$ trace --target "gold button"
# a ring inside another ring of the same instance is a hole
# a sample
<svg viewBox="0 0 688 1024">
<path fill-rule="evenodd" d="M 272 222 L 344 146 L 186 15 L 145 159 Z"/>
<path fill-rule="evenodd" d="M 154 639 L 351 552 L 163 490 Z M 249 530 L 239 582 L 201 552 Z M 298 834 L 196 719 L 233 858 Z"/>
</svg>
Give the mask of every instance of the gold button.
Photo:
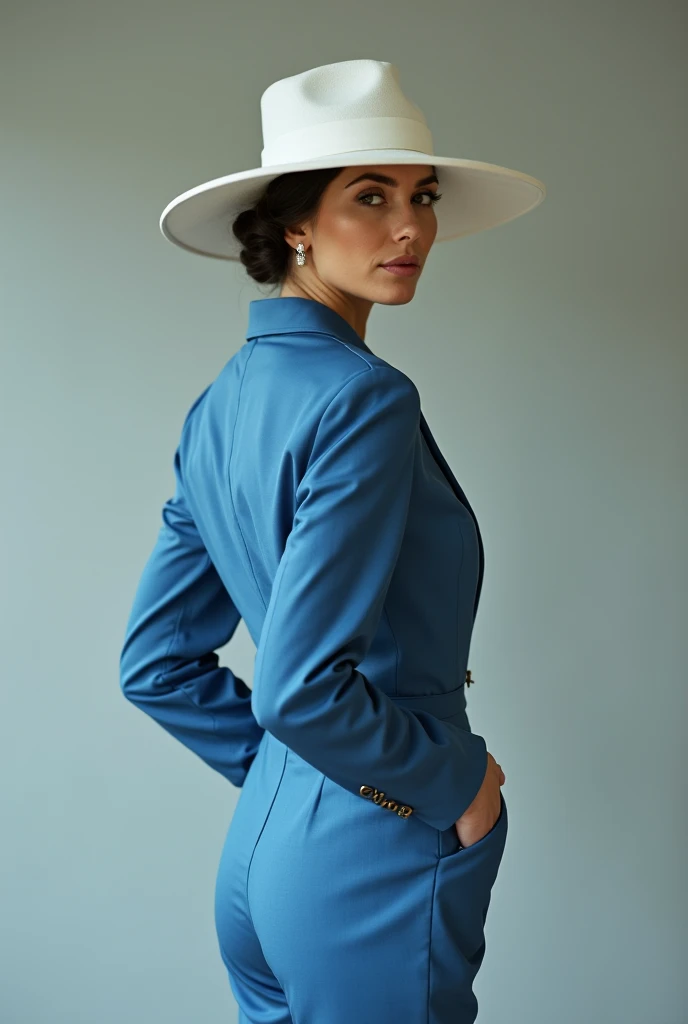
<svg viewBox="0 0 688 1024">
<path fill-rule="evenodd" d="M 359 790 L 360 795 L 366 799 L 370 799 L 379 806 L 397 813 L 400 817 L 407 818 L 413 813 L 413 808 L 408 805 L 400 804 L 396 801 L 386 797 L 384 791 L 379 791 L 374 787 L 366 785 L 362 785 Z"/>
</svg>

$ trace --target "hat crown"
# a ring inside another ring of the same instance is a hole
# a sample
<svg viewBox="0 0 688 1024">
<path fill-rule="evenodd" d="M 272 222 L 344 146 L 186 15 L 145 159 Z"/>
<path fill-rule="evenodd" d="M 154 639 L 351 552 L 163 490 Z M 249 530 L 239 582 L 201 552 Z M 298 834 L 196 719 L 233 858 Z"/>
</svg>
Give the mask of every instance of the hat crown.
<svg viewBox="0 0 688 1024">
<path fill-rule="evenodd" d="M 260 100 L 263 140 L 261 163 L 263 167 L 362 150 L 396 149 L 417 151 L 425 157 L 434 153 L 432 138 L 423 113 L 400 89 L 398 67 L 388 62 L 365 59 L 357 59 L 320 66 L 274 82 L 263 93 Z"/>
</svg>

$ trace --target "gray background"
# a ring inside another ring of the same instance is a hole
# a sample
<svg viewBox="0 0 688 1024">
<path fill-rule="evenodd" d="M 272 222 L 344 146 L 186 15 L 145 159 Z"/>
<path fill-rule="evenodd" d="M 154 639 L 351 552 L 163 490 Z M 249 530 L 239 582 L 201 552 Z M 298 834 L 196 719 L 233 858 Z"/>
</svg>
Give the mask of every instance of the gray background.
<svg viewBox="0 0 688 1024">
<path fill-rule="evenodd" d="M 477 684 L 468 691 L 471 722 L 505 770 L 511 829 L 487 924 L 487 955 L 476 984 L 481 1024 L 677 1024 L 685 1019 L 686 521 L 686 25 L 680 3 L 425 2 L 349 3 L 88 2 L 23 2 L 0 7 L 1 185 L 2 647 L 0 913 L 0 1017 L 4 1024 L 133 1024 L 236 1021 L 236 1008 L 217 949 L 213 920 L 214 873 L 238 792 L 120 696 L 117 659 L 135 584 L 159 528 L 161 503 L 173 492 L 172 457 L 185 411 L 244 341 L 248 303 L 263 294 L 236 265 L 192 255 L 165 242 L 156 221 L 169 199 L 204 180 L 260 163 L 259 95 L 273 80 L 326 63 L 363 56 L 398 65 L 403 89 L 427 115 L 436 151 L 517 168 L 545 181 L 549 196 L 537 210 L 500 228 L 434 247 L 410 305 L 372 309 L 366 341 L 418 383 L 425 415 L 479 517 L 486 547 L 486 576 L 469 663 Z M 250 683 L 255 652 L 242 623 L 222 656 Z"/>
</svg>

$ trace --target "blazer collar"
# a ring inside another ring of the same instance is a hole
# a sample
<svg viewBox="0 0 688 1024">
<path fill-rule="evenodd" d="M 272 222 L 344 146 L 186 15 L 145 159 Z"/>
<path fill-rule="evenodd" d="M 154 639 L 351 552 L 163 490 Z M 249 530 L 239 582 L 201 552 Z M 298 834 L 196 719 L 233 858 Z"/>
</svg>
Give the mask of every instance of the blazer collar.
<svg viewBox="0 0 688 1024">
<path fill-rule="evenodd" d="M 372 354 L 371 350 L 348 322 L 338 313 L 326 305 L 314 299 L 291 296 L 252 300 L 249 304 L 247 340 L 263 335 L 313 333 L 329 335 L 354 345 Z"/>
</svg>

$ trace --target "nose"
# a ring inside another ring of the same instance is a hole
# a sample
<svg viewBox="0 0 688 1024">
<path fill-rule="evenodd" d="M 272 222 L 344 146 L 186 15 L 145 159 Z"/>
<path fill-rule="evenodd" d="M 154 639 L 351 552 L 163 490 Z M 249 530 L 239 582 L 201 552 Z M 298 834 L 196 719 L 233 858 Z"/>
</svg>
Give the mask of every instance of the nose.
<svg viewBox="0 0 688 1024">
<path fill-rule="evenodd" d="M 415 241 L 422 233 L 427 224 L 427 218 L 425 213 L 421 213 L 416 205 L 406 203 L 401 205 L 393 212 L 389 211 L 392 224 L 392 236 L 397 242 L 404 241 Z"/>
<path fill-rule="evenodd" d="M 393 238 L 397 241 L 415 241 L 420 235 L 422 229 L 417 217 L 410 216 L 404 219 L 393 233 Z"/>
</svg>

